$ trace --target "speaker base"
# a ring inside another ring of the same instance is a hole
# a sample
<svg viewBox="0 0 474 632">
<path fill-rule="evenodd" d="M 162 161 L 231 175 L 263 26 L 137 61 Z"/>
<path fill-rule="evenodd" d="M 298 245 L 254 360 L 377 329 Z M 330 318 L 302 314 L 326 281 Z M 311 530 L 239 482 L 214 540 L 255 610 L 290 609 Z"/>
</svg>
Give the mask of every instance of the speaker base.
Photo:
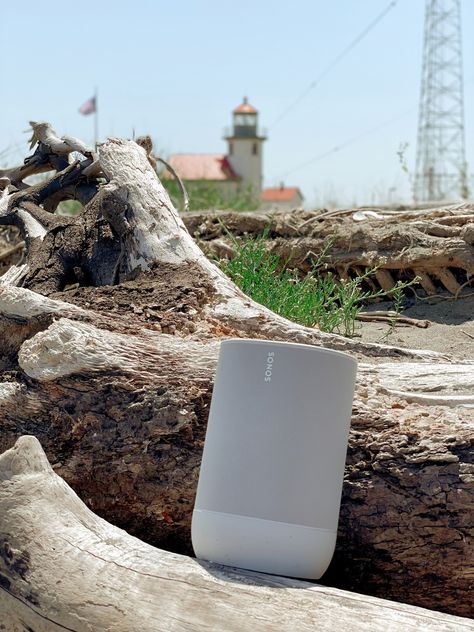
<svg viewBox="0 0 474 632">
<path fill-rule="evenodd" d="M 337 532 L 325 529 L 201 509 L 195 509 L 192 518 L 192 541 L 196 557 L 221 564 L 272 574 L 309 579 L 319 579 L 327 569 L 334 553 Z"/>
</svg>

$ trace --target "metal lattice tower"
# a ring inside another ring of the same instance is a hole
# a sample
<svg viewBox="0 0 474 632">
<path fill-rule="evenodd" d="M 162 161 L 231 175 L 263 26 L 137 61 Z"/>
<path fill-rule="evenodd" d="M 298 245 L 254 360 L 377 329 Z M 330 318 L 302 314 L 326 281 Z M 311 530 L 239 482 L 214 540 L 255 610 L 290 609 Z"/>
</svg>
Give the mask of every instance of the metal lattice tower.
<svg viewBox="0 0 474 632">
<path fill-rule="evenodd" d="M 416 168 L 414 195 L 416 201 L 457 200 L 468 196 L 465 147 L 462 59 L 461 38 L 461 13 L 460 0 L 426 0 L 422 79 L 418 131 Z"/>
</svg>

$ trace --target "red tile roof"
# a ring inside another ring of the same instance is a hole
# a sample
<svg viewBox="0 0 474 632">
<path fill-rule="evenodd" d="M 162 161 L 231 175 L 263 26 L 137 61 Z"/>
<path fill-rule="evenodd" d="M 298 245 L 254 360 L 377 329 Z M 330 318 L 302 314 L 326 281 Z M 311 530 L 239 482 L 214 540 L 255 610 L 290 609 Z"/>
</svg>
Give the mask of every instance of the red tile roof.
<svg viewBox="0 0 474 632">
<path fill-rule="evenodd" d="M 171 166 L 183 180 L 232 180 L 238 177 L 231 165 L 226 156 L 222 154 L 175 154 L 170 157 L 168 161 Z M 165 172 L 164 176 L 169 178 L 169 174 Z"/>
<path fill-rule="evenodd" d="M 275 188 L 267 188 L 262 191 L 261 196 L 262 201 L 275 202 L 288 202 L 292 200 L 295 196 L 299 196 L 303 200 L 303 196 L 297 187 L 277 187 Z"/>
<path fill-rule="evenodd" d="M 236 107 L 233 111 L 234 114 L 238 114 L 242 113 L 247 114 L 256 114 L 258 113 L 256 109 L 250 104 L 248 102 L 247 97 L 245 97 L 244 96 L 243 103 Z"/>
</svg>

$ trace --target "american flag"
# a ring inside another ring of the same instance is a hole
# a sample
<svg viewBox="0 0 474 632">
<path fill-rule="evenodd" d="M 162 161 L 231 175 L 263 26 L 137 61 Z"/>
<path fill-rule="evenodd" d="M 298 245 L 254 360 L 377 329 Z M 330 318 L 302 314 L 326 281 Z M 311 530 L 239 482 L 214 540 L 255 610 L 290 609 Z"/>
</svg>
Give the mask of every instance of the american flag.
<svg viewBox="0 0 474 632">
<path fill-rule="evenodd" d="M 80 106 L 79 111 L 80 113 L 84 115 L 88 115 L 93 113 L 96 112 L 96 97 L 94 96 L 86 101 Z"/>
</svg>

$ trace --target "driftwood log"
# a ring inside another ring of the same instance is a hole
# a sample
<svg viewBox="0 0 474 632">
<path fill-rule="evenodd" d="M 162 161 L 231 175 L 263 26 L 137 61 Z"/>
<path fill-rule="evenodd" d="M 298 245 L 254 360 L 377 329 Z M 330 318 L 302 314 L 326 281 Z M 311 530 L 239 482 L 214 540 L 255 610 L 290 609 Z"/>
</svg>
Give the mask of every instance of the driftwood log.
<svg viewBox="0 0 474 632">
<path fill-rule="evenodd" d="M 190 553 L 190 522 L 220 339 L 224 337 L 258 337 L 327 346 L 356 354 L 360 362 L 341 511 L 339 539 L 335 558 L 324 580 L 329 585 L 472 617 L 474 469 L 473 459 L 474 363 L 460 363 L 435 353 L 358 342 L 295 325 L 245 297 L 198 248 L 173 207 L 142 147 L 132 141 L 111 139 L 101 146 L 99 159 L 84 151 L 84 158 L 66 166 L 55 166 L 54 142 L 44 146 L 42 156 L 57 173 L 44 183 L 28 187 L 20 180 L 21 168 L 12 171 L 17 180 L 5 183 L 0 199 L 0 224 L 17 226 L 26 244 L 26 258 L 0 277 L 0 450 L 10 449 L 21 435 L 36 435 L 55 469 L 94 512 L 149 543 L 178 552 Z M 85 207 L 78 217 L 61 217 L 51 212 L 63 198 L 78 198 Z M 30 591 L 41 589 L 26 577 Z"/>
<path fill-rule="evenodd" d="M 396 632 L 413 630 L 427 632 L 457 632 L 474 630 L 474 622 L 466 619 L 295 580 L 238 570 L 195 560 L 151 547 L 94 515 L 52 469 L 35 437 L 21 437 L 13 448 L 0 456 L 0 630 L 11 632 L 58 632 L 64 630 L 79 632 L 153 632 L 223 630 L 227 632 L 260 631 L 313 631 Z"/>
<path fill-rule="evenodd" d="M 474 285 L 474 205 L 465 203 L 448 207 L 425 209 L 379 209 L 375 211 L 359 209 L 339 211 L 312 211 L 241 213 L 225 212 L 203 213 L 196 212 L 185 214 L 185 225 L 207 254 L 220 258 L 232 256 L 235 246 L 229 236 L 239 239 L 242 235 L 256 236 L 268 230 L 268 247 L 274 253 L 278 253 L 292 267 L 308 272 L 325 246 L 330 243 L 325 262 L 326 269 L 342 279 L 359 275 L 367 268 L 379 267 L 369 281 L 372 290 L 382 289 L 386 291 L 392 289 L 398 280 L 407 281 L 418 277 L 422 290 L 430 296 L 445 290 L 455 295 L 465 287 Z"/>
</svg>

